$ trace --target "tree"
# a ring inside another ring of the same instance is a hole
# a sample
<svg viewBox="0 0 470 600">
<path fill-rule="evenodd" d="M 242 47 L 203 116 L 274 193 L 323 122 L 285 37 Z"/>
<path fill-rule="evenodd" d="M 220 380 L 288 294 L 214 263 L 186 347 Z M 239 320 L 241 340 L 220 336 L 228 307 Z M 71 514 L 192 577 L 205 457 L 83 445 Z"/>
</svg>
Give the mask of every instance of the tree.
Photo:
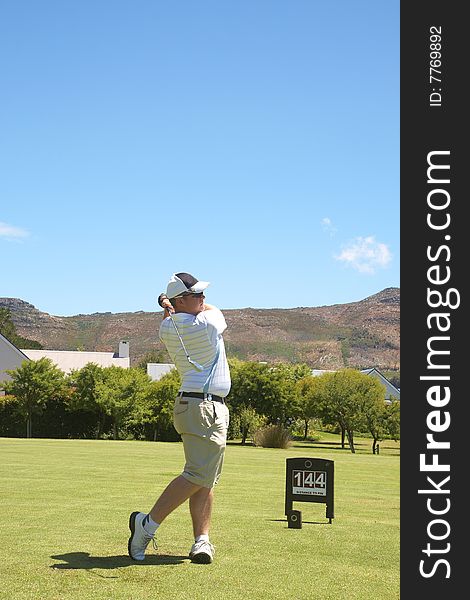
<svg viewBox="0 0 470 600">
<path fill-rule="evenodd" d="M 21 366 L 15 369 L 6 371 L 10 376 L 12 381 L 3 381 L 2 386 L 7 394 L 11 394 L 16 398 L 20 412 L 26 417 L 27 429 L 26 433 L 28 438 L 32 437 L 33 414 L 41 414 L 47 402 L 67 394 L 67 386 L 64 373 L 48 358 L 42 358 L 37 361 L 24 361 Z"/>
<path fill-rule="evenodd" d="M 2 307 L 0 310 L 0 333 L 6 337 L 13 344 L 13 339 L 16 335 L 16 330 L 11 318 L 10 310 Z"/>
<path fill-rule="evenodd" d="M 244 407 L 258 408 L 262 405 L 264 392 L 266 391 L 267 365 L 254 362 L 245 362 L 235 359 L 231 359 L 229 363 L 231 371 L 231 387 L 230 392 L 227 398 L 231 411 L 235 416 Z M 256 412 L 265 412 L 259 410 Z"/>
<path fill-rule="evenodd" d="M 355 394 L 360 407 L 360 412 L 365 426 L 372 436 L 373 440 L 372 450 L 375 455 L 377 447 L 377 442 L 383 438 L 385 431 L 384 423 L 386 406 L 385 401 L 385 386 L 378 380 L 372 377 L 368 377 L 363 379 L 358 384 Z"/>
<path fill-rule="evenodd" d="M 310 375 L 308 375 L 296 381 L 296 389 L 295 406 L 297 418 L 303 420 L 304 430 L 303 440 L 307 439 L 309 423 L 311 419 L 321 416 L 321 404 L 324 396 L 322 392 L 322 385 L 321 378 Z"/>
<path fill-rule="evenodd" d="M 73 391 L 70 401 L 70 406 L 72 410 L 81 410 L 88 411 L 96 415 L 96 425 L 95 436 L 98 440 L 103 432 L 106 416 L 106 412 L 103 405 L 97 401 L 97 386 L 98 382 L 102 382 L 105 376 L 103 368 L 95 363 L 88 363 L 79 370 L 73 370 L 68 377 Z"/>
<path fill-rule="evenodd" d="M 319 386 L 319 392 L 322 396 L 320 408 L 320 415 L 324 423 L 339 424 L 342 431 L 346 433 L 351 452 L 355 454 L 354 439 L 354 430 L 364 424 L 364 408 L 367 403 L 373 403 L 375 398 L 379 397 L 384 400 L 383 386 L 374 378 L 353 369 L 343 369 L 332 373 L 327 373 L 320 376 L 321 382 Z"/>
<path fill-rule="evenodd" d="M 0 333 L 10 341 L 14 345 L 19 348 L 42 349 L 42 346 L 39 342 L 22 337 L 17 334 L 15 326 L 11 318 L 10 310 L 3 307 L 0 310 Z"/>
<path fill-rule="evenodd" d="M 171 362 L 168 354 L 166 350 L 153 350 L 146 353 L 138 362 L 137 367 L 138 368 L 147 372 L 147 363 L 166 363 Z"/>
<path fill-rule="evenodd" d="M 232 431 L 236 432 L 236 435 L 240 435 L 241 439 L 241 444 L 245 446 L 248 436 L 253 437 L 256 431 L 257 430 L 266 424 L 266 417 L 257 413 L 255 409 L 249 406 L 241 405 L 238 410 L 237 413 L 231 416 L 232 427 Z"/>
<path fill-rule="evenodd" d="M 132 428 L 146 427 L 151 429 L 153 440 L 173 441 L 179 438 L 173 426 L 173 408 L 175 399 L 181 384 L 181 379 L 177 370 L 173 369 L 158 380 L 151 382 L 141 402 L 137 404 L 128 422 Z"/>
<path fill-rule="evenodd" d="M 296 381 L 312 371 L 305 365 L 291 365 L 283 363 L 271 365 L 264 363 L 246 361 L 246 362 L 231 359 L 229 363 L 231 371 L 232 385 L 228 400 L 230 407 L 234 414 L 238 414 L 243 408 L 253 408 L 258 415 L 265 415 L 270 423 L 281 422 L 285 424 L 289 419 L 295 416 L 295 387 Z"/>
<path fill-rule="evenodd" d="M 393 385 L 398 389 L 400 389 L 400 371 L 398 370 L 386 370 L 382 372 L 383 374 L 390 382 Z"/>
<path fill-rule="evenodd" d="M 400 401 L 394 401 L 390 404 L 385 406 L 384 421 L 384 427 L 386 432 L 390 437 L 396 441 L 400 439 Z"/>
<path fill-rule="evenodd" d="M 248 408 L 255 410 L 257 414 L 264 414 L 273 420 L 278 412 L 278 407 L 280 403 L 281 390 L 279 389 L 278 382 L 271 378 L 268 365 L 256 362 L 240 362 L 236 368 L 231 374 L 232 383 L 230 393 L 227 399 L 233 416 L 239 417 L 240 413 Z"/>
<path fill-rule="evenodd" d="M 151 381 L 149 377 L 139 369 L 133 368 L 125 369 L 113 365 L 113 366 L 103 368 L 103 379 L 96 382 L 96 400 L 104 412 L 111 417 L 113 429 L 113 435 L 114 439 L 119 439 L 119 431 L 125 422 L 126 418 L 130 416 L 136 405 L 142 402 L 148 392 Z"/>
<path fill-rule="evenodd" d="M 299 407 L 298 402 L 297 385 L 299 381 L 311 375 L 311 369 L 304 363 L 297 364 L 279 363 L 269 368 L 269 374 L 274 384 L 276 384 L 274 391 L 277 395 L 277 402 L 274 401 L 273 408 L 276 414 L 274 415 L 277 423 L 281 422 L 285 425 L 290 425 L 298 416 Z"/>
<path fill-rule="evenodd" d="M 18 409 L 18 401 L 13 395 L 0 395 L 0 437 L 22 437 L 23 431 L 24 431 L 23 418 Z"/>
</svg>

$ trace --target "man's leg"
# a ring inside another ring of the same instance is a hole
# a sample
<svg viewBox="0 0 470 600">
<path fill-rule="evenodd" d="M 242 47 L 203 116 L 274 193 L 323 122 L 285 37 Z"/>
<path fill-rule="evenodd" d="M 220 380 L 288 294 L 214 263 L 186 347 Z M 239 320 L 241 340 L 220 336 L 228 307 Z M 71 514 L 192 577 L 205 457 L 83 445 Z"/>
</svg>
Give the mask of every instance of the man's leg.
<svg viewBox="0 0 470 600">
<path fill-rule="evenodd" d="M 202 487 L 196 493 L 191 496 L 189 502 L 191 518 L 192 518 L 194 536 L 196 540 L 201 535 L 209 535 L 213 502 L 213 489 Z"/>
<path fill-rule="evenodd" d="M 172 481 L 162 493 L 148 515 L 140 512 L 135 512 L 131 513 L 129 521 L 129 527 L 131 531 L 131 535 L 128 541 L 128 554 L 135 560 L 144 560 L 145 556 L 145 551 L 150 541 L 154 536 L 156 529 L 165 518 L 182 503 L 202 488 L 192 483 L 180 475 Z"/>
<path fill-rule="evenodd" d="M 162 493 L 149 513 L 155 523 L 160 524 L 166 517 L 186 500 L 204 489 L 197 485 L 192 483 L 181 474 L 173 480 Z"/>
<path fill-rule="evenodd" d="M 213 501 L 213 488 L 202 487 L 200 490 L 190 497 L 189 502 L 195 541 L 190 551 L 190 557 L 193 562 L 204 564 L 211 563 L 213 559 L 214 549 L 213 545 L 209 542 L 209 534 Z"/>
</svg>

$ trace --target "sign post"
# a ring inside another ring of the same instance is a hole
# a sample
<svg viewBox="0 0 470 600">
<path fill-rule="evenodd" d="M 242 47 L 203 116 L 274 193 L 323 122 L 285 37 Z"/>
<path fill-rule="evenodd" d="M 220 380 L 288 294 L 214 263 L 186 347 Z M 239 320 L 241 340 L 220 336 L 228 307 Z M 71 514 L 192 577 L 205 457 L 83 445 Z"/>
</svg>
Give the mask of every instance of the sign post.
<svg viewBox="0 0 470 600">
<path fill-rule="evenodd" d="M 289 528 L 302 528 L 301 511 L 293 510 L 293 502 L 314 502 L 326 503 L 326 517 L 331 525 L 334 515 L 334 462 L 330 460 L 311 458 L 288 458 L 286 464 L 285 513 L 287 517 Z"/>
</svg>

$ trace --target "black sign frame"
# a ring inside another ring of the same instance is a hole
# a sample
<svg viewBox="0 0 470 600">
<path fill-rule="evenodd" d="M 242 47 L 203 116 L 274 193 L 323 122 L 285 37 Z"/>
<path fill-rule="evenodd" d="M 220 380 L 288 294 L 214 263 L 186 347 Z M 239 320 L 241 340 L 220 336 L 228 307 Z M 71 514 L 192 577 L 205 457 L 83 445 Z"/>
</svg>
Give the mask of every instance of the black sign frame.
<svg viewBox="0 0 470 600">
<path fill-rule="evenodd" d="M 326 517 L 331 525 L 334 515 L 334 461 L 326 459 L 312 458 L 307 458 L 290 458 L 286 459 L 285 515 L 288 517 L 289 527 L 294 527 L 289 516 L 297 512 L 295 528 L 299 528 L 299 523 L 301 526 L 301 515 L 300 511 L 293 511 L 293 502 L 303 502 L 326 503 Z"/>
</svg>

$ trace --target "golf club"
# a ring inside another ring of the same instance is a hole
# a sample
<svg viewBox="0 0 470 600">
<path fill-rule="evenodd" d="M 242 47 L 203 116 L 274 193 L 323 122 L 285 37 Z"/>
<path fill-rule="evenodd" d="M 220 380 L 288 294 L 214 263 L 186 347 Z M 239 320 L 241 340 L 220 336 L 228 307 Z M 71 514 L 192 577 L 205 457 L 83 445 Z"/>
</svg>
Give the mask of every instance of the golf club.
<svg viewBox="0 0 470 600">
<path fill-rule="evenodd" d="M 198 371 L 202 371 L 205 367 L 196 362 L 191 359 L 187 351 L 183 341 L 177 327 L 172 315 L 172 314 L 169 310 L 169 316 L 172 322 L 174 327 L 177 334 L 183 350 L 189 363 Z"/>
</svg>

